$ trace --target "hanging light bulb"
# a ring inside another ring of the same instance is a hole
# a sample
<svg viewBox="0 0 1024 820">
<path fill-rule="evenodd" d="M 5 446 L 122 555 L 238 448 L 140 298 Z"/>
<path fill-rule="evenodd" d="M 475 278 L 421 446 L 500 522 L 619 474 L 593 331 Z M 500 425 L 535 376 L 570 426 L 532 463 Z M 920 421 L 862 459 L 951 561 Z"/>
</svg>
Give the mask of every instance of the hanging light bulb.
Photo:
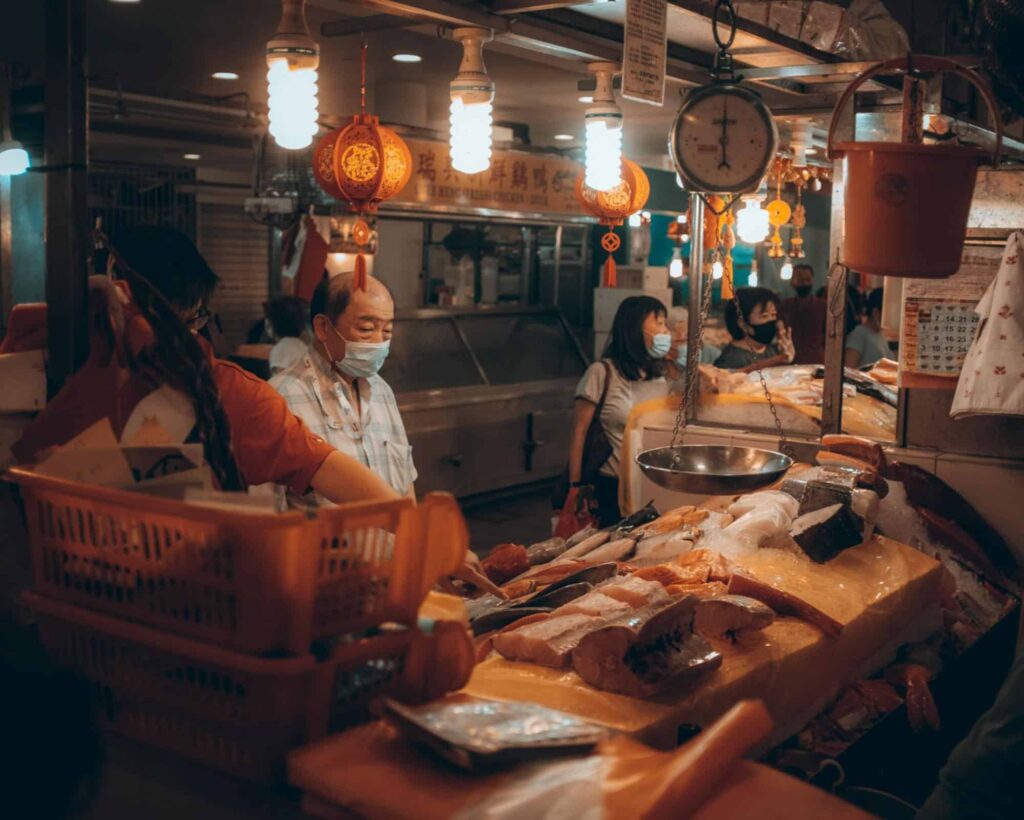
<svg viewBox="0 0 1024 820">
<path fill-rule="evenodd" d="M 757 196 L 743 198 L 745 205 L 736 216 L 736 234 L 740 241 L 749 244 L 756 244 L 764 241 L 770 231 L 769 214 L 762 206 Z"/>
<path fill-rule="evenodd" d="M 469 174 L 476 174 L 488 169 L 491 161 L 493 103 L 495 88 L 493 81 L 488 77 L 483 59 L 483 45 L 492 39 L 492 32 L 488 29 L 465 27 L 454 29 L 453 37 L 463 45 L 463 54 L 458 73 L 450 84 L 450 154 L 452 166 L 456 171 Z"/>
<path fill-rule="evenodd" d="M 5 176 L 19 175 L 27 171 L 30 166 L 30 158 L 20 141 L 9 139 L 0 142 L 0 175 Z"/>
<path fill-rule="evenodd" d="M 614 101 L 613 78 L 619 67 L 616 63 L 606 62 L 589 63 L 588 69 L 596 78 L 594 101 L 587 109 L 585 116 L 586 147 L 585 152 L 585 184 L 596 191 L 607 191 L 620 184 L 623 128 L 623 113 Z"/>
<path fill-rule="evenodd" d="M 723 264 L 721 260 L 716 259 L 712 266 L 712 275 L 714 280 L 719 280 L 723 277 L 724 269 Z"/>
<path fill-rule="evenodd" d="M 790 281 L 793 275 L 793 263 L 787 255 L 780 269 L 780 278 L 784 281 Z"/>
<path fill-rule="evenodd" d="M 673 254 L 669 266 L 669 276 L 673 279 L 681 279 L 684 275 L 684 264 L 681 255 L 681 250 L 678 246 L 673 249 Z"/>
<path fill-rule="evenodd" d="M 269 132 L 283 149 L 296 150 L 309 146 L 318 130 L 317 71 L 319 63 L 319 47 L 309 34 L 304 12 L 305 0 L 282 0 L 282 16 L 274 36 L 267 44 L 266 51 L 268 90 Z"/>
<path fill-rule="evenodd" d="M 748 277 L 748 287 L 757 287 L 759 279 L 757 262 L 756 257 L 752 259 L 750 271 Z"/>
</svg>

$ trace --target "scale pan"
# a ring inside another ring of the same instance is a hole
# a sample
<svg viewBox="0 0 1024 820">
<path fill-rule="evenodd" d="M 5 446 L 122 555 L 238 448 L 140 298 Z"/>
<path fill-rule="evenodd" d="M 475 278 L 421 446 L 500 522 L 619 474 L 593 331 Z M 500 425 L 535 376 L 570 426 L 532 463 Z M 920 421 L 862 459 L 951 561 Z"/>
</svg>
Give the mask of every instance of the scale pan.
<svg viewBox="0 0 1024 820">
<path fill-rule="evenodd" d="M 793 459 L 779 452 L 749 447 L 706 445 L 683 445 L 652 449 L 639 453 L 635 460 L 644 474 L 655 483 L 669 490 L 712 495 L 728 495 L 763 487 L 779 479 L 793 465 Z"/>
</svg>

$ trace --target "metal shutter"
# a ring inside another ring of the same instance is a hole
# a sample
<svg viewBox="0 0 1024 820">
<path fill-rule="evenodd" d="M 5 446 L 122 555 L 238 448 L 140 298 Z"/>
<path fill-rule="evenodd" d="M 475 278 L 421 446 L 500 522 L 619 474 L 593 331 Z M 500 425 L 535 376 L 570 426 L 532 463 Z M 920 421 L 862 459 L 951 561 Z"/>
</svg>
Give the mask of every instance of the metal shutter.
<svg viewBox="0 0 1024 820">
<path fill-rule="evenodd" d="M 263 316 L 263 303 L 268 299 L 268 228 L 255 222 L 246 215 L 240 205 L 201 203 L 199 213 L 198 246 L 211 267 L 221 279 L 210 309 L 219 316 L 224 334 L 224 348 L 222 355 L 230 354 L 244 341 L 248 329 Z"/>
</svg>

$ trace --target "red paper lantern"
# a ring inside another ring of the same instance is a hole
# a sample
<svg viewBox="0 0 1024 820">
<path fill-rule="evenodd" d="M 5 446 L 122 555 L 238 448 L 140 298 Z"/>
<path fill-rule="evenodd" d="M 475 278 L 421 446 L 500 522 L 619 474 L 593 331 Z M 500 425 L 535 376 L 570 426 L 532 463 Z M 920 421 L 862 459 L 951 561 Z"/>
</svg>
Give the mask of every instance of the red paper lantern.
<svg viewBox="0 0 1024 820">
<path fill-rule="evenodd" d="M 364 43 L 362 66 L 362 109 L 347 126 L 332 131 L 319 140 L 313 152 L 313 171 L 318 184 L 335 199 L 346 201 L 353 212 L 363 215 L 375 212 L 380 204 L 401 191 L 410 179 L 412 171 L 412 158 L 408 146 L 394 131 L 380 124 L 378 117 L 365 113 L 365 47 Z M 365 245 L 371 235 L 369 225 L 360 218 L 352 232 L 358 245 Z M 366 288 L 365 260 L 361 252 L 357 255 L 355 271 L 356 287 Z"/>
<path fill-rule="evenodd" d="M 612 228 L 622 224 L 627 218 L 641 209 L 646 203 L 650 193 L 650 182 L 644 171 L 633 161 L 622 158 L 622 179 L 619 185 L 606 191 L 598 191 L 586 186 L 582 172 L 576 180 L 575 193 L 577 199 L 586 213 L 597 218 L 599 223 L 609 229 L 601 239 L 602 248 L 609 254 L 603 266 L 603 279 L 605 287 L 615 287 L 617 282 L 616 269 L 613 253 L 621 246 L 621 241 Z"/>
</svg>

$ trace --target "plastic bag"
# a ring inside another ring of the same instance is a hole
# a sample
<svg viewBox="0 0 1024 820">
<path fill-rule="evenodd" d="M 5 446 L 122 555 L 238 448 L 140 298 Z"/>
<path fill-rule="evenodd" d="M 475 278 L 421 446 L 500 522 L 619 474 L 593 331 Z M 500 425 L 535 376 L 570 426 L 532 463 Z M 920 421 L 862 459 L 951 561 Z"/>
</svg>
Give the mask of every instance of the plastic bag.
<svg viewBox="0 0 1024 820">
<path fill-rule="evenodd" d="M 580 488 L 571 488 L 561 511 L 553 535 L 566 539 L 588 526 L 597 526 L 597 522 L 590 508 L 590 496 L 585 493 L 581 493 Z"/>
<path fill-rule="evenodd" d="M 843 15 L 831 50 L 836 54 L 855 60 L 883 60 L 905 55 L 910 51 L 909 39 L 904 29 L 894 20 L 880 0 L 854 0 Z"/>
</svg>

